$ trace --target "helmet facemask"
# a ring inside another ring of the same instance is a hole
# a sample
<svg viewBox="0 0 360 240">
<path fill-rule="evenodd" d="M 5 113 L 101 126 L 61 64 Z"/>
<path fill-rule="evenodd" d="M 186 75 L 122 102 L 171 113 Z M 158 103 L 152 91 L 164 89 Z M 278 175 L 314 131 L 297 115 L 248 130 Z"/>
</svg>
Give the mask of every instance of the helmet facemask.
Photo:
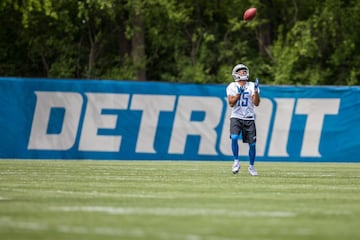
<svg viewBox="0 0 360 240">
<path fill-rule="evenodd" d="M 249 78 L 249 71 L 248 67 L 243 64 L 238 64 L 233 68 L 232 73 L 232 75 L 235 81 L 245 80 L 246 82 Z M 247 72 L 246 75 L 242 75 L 242 76 L 237 73 L 241 70 L 245 70 Z"/>
</svg>

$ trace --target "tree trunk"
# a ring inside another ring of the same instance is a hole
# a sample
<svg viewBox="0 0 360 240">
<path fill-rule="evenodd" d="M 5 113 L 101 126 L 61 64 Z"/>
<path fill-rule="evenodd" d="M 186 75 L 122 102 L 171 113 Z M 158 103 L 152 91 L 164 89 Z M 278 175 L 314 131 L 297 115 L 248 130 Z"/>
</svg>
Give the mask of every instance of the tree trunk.
<svg viewBox="0 0 360 240">
<path fill-rule="evenodd" d="M 266 23 L 264 24 L 263 24 L 258 28 L 256 32 L 260 54 L 264 56 L 268 56 L 272 61 L 273 59 L 272 55 L 269 49 L 269 45 L 270 47 L 272 43 L 272 26 L 270 23 Z M 265 5 L 264 9 L 266 8 L 270 9 L 274 9 L 273 2 L 272 0 L 260 0 L 260 2 L 264 7 Z M 264 16 L 265 18 L 270 17 L 270 13 L 265 13 L 269 16 Z"/>
<path fill-rule="evenodd" d="M 126 55 L 130 56 L 130 43 L 126 38 L 125 33 L 126 29 L 124 23 L 125 21 L 126 20 L 121 18 L 119 28 L 118 40 L 119 46 L 119 54 L 121 61 L 120 59 L 120 64 L 124 64 L 123 59 L 124 59 Z"/>
<path fill-rule="evenodd" d="M 257 37 L 260 54 L 264 55 L 262 56 L 267 56 L 272 59 L 272 56 L 270 50 L 269 52 L 269 47 L 271 44 L 271 36 L 270 38 L 271 30 L 271 26 L 268 24 L 263 24 L 262 27 L 261 25 L 257 31 Z"/>
<path fill-rule="evenodd" d="M 146 60 L 145 49 L 144 28 L 144 23 L 143 18 L 141 14 L 135 14 L 133 17 L 134 36 L 133 34 L 132 39 L 132 48 L 131 55 L 134 65 L 136 69 L 136 79 L 138 80 L 145 81 L 146 79 Z"/>
<path fill-rule="evenodd" d="M 90 79 L 92 78 L 93 67 L 95 63 L 96 49 L 96 40 L 94 36 L 93 32 L 91 28 L 91 26 L 89 26 L 88 31 L 90 45 L 90 49 L 88 61 L 88 65 L 87 78 Z"/>
</svg>

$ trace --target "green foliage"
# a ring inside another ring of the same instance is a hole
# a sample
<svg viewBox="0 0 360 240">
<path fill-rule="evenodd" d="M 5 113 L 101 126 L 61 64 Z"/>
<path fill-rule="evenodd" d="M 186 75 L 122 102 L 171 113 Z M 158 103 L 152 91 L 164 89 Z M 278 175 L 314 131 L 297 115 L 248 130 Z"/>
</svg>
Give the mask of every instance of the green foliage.
<svg viewBox="0 0 360 240">
<path fill-rule="evenodd" d="M 360 5 L 355 1 L 349 1 L 349 5 L 344 5 L 342 0 L 329 0 L 316 7 L 314 12 L 309 18 L 302 21 L 297 21 L 289 31 L 284 31 L 279 27 L 278 38 L 273 44 L 272 51 L 275 61 L 273 70 L 276 74 L 274 77 L 274 84 L 327 85 L 356 85 L 360 84 L 359 74 L 357 70 L 359 65 L 358 61 L 353 61 L 359 56 L 360 50 L 358 47 L 359 41 L 359 22 L 355 19 L 360 20 L 355 11 L 359 10 Z"/>
<path fill-rule="evenodd" d="M 135 67 L 128 56 L 125 56 L 121 64 L 115 59 L 112 63 L 111 61 L 110 66 L 112 66 L 112 68 L 107 68 L 105 72 L 102 76 L 102 79 L 117 79 L 130 80 L 135 79 L 135 74 L 134 76 L 135 71 Z"/>
<path fill-rule="evenodd" d="M 232 81 L 231 70 L 234 65 L 241 62 L 250 66 L 251 78 L 260 77 L 262 84 L 329 85 L 360 85 L 360 14 L 360 2 L 355 0 L 311 0 L 307 1 L 265 0 L 231 0 L 213 1 L 199 0 L 195 1 L 157 0 L 130 1 L 124 0 L 94 0 L 72 1 L 39 0 L 17 1 L 3 0 L 0 5 L 1 40 L 0 45 L 0 75 L 9 76 L 103 79 L 136 79 L 138 70 L 144 69 L 148 80 L 205 83 L 221 83 Z M 243 13 L 247 7 L 257 7 L 258 13 L 255 19 L 249 22 L 242 21 Z M 138 32 L 144 32 L 144 46 L 136 46 L 134 38 Z M 133 49 L 145 48 L 145 56 L 135 55 Z M 133 24 L 137 16 L 141 16 L 144 26 Z"/>
</svg>

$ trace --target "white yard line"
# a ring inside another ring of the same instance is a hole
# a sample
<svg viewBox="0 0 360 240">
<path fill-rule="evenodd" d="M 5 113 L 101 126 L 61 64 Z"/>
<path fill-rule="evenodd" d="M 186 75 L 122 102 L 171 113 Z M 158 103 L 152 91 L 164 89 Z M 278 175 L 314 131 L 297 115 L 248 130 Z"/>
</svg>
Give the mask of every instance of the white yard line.
<svg viewBox="0 0 360 240">
<path fill-rule="evenodd" d="M 116 193 L 112 193 L 93 191 L 87 192 L 81 191 L 77 191 L 55 190 L 50 190 L 28 189 L 11 189 L 3 188 L 2 190 L 6 191 L 19 192 L 30 192 L 35 193 L 33 192 L 46 193 L 60 194 L 69 195 L 92 196 L 105 197 L 112 197 L 139 198 L 160 199 L 173 199 L 177 198 L 177 196 L 173 196 L 157 194 L 156 195 L 152 194 L 136 193 L 120 193 L 122 192 Z M 7 199 L 1 199 L 1 197 L 0 196 L 0 200 L 9 200 Z"/>
<path fill-rule="evenodd" d="M 53 211 L 76 212 L 97 212 L 118 215 L 146 215 L 169 216 L 223 216 L 227 217 L 231 216 L 254 217 L 277 217 L 281 218 L 288 217 L 295 217 L 296 213 L 292 212 L 280 211 L 235 211 L 220 209 L 203 209 L 195 208 L 197 209 L 185 208 L 126 208 L 118 207 L 96 206 L 67 206 L 63 207 L 54 207 L 49 209 Z"/>
<path fill-rule="evenodd" d="M 205 239 L 214 240 L 237 240 L 234 238 L 228 238 L 213 236 L 209 237 L 207 236 L 205 237 L 200 235 L 194 234 L 186 234 L 165 232 L 165 231 L 155 234 L 153 232 L 149 233 L 140 228 L 126 229 L 119 227 L 115 228 L 107 227 L 98 227 L 76 226 L 61 225 L 51 226 L 45 224 L 34 222 L 30 222 L 20 221 L 14 220 L 8 217 L 0 217 L 0 229 L 9 228 L 21 230 L 36 231 L 36 232 L 43 231 L 50 231 L 73 234 L 86 235 L 94 235 L 111 236 L 124 237 L 141 238 L 145 238 L 150 234 L 158 239 L 168 239 L 195 240 L 201 240 Z"/>
<path fill-rule="evenodd" d="M 303 177 L 336 177 L 336 174 L 310 174 L 306 172 L 288 172 L 285 174 L 290 175 L 297 175 Z"/>
<path fill-rule="evenodd" d="M 18 228 L 22 229 L 38 231 L 41 230 L 47 230 L 48 228 L 47 224 L 43 224 L 34 222 L 32 222 L 16 221 L 8 217 L 0 217 L 0 228 L 6 228 L 4 227 L 13 228 Z"/>
</svg>

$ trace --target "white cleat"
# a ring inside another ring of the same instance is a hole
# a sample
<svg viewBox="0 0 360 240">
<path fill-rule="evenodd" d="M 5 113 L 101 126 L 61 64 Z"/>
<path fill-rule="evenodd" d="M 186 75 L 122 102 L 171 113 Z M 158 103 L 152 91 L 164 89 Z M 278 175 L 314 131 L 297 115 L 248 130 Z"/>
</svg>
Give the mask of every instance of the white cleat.
<svg viewBox="0 0 360 240">
<path fill-rule="evenodd" d="M 232 172 L 233 174 L 237 174 L 238 173 L 240 168 L 240 164 L 239 160 L 234 160 L 234 162 L 232 168 Z"/>
<path fill-rule="evenodd" d="M 249 166 L 248 169 L 249 174 L 252 176 L 258 176 L 257 170 L 256 170 L 254 166 Z"/>
</svg>

